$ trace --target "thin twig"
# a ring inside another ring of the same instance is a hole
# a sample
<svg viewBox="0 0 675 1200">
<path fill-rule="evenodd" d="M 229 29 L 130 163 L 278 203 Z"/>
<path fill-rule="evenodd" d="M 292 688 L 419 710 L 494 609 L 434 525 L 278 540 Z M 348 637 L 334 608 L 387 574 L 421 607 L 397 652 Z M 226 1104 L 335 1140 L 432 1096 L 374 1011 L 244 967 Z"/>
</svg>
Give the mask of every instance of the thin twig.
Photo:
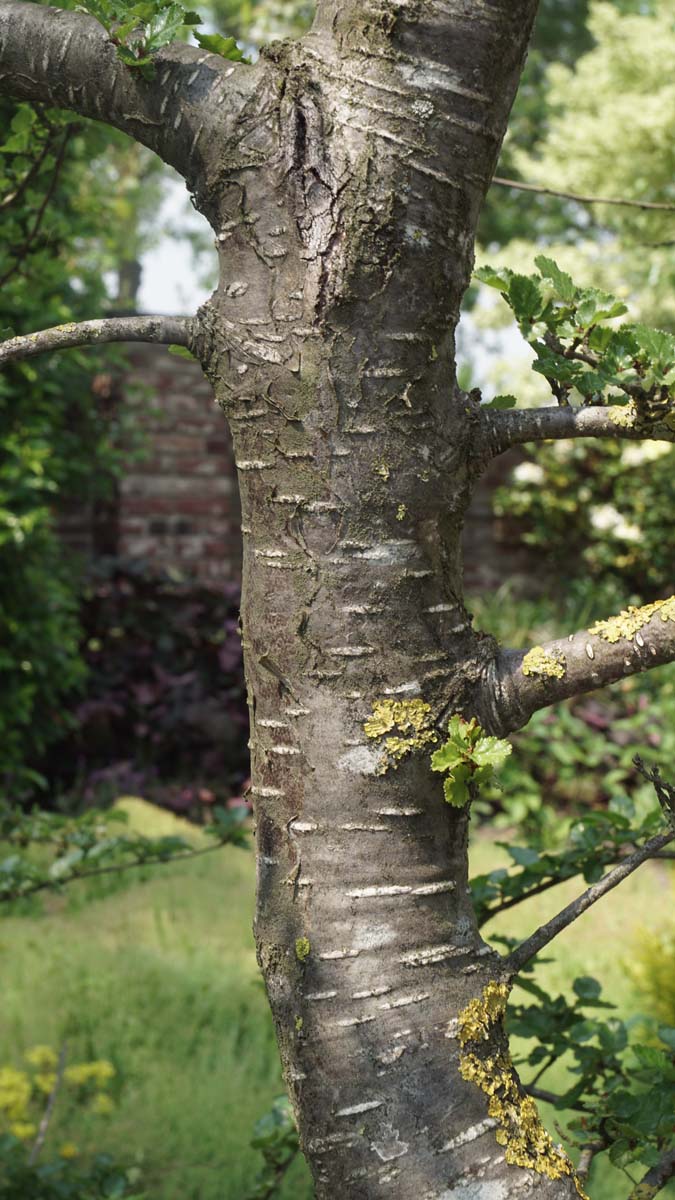
<svg viewBox="0 0 675 1200">
<path fill-rule="evenodd" d="M 45 1140 L 63 1078 L 67 1053 L 67 1046 L 65 1042 L 61 1048 L 56 1069 L 55 1080 L 47 1101 L 39 1126 L 36 1138 L 30 1153 L 28 1161 L 30 1166 L 34 1165 L 39 1155 Z"/>
<path fill-rule="evenodd" d="M 5 196 L 0 203 L 0 211 L 3 211 L 15 203 L 21 198 L 32 181 L 38 173 L 44 161 L 52 147 L 52 140 L 50 137 L 45 143 L 40 153 L 25 174 L 23 178 L 14 191 Z"/>
<path fill-rule="evenodd" d="M 149 866 L 165 865 L 198 857 L 212 852 L 230 843 L 218 841 L 209 846 L 163 858 L 155 858 L 141 859 L 131 862 L 111 865 L 77 873 L 62 879 L 46 879 L 27 888 L 0 895 L 0 902 L 12 902 L 35 894 L 44 890 L 56 890 L 73 882 L 97 876 L 114 873 L 120 873 L 128 869 Z"/>
<path fill-rule="evenodd" d="M 584 195 L 562 191 L 503 177 L 493 176 L 492 183 L 503 187 L 570 200 L 585 204 L 602 204 L 614 206 L 633 207 L 644 210 L 675 212 L 675 203 L 642 201 L 624 198 L 614 198 Z"/>
<path fill-rule="evenodd" d="M 50 181 L 32 227 L 25 240 L 14 257 L 13 265 L 0 278 L 0 288 L 4 285 L 17 271 L 28 254 L 33 243 L 40 229 L 46 212 L 55 190 L 62 169 L 69 140 L 75 127 L 68 125 L 65 130 L 63 138 L 57 156 Z"/>
<path fill-rule="evenodd" d="M 600 1140 L 586 1145 L 582 1149 L 578 1165 L 576 1169 L 576 1175 L 584 1185 L 588 1178 L 593 1159 L 599 1153 L 606 1149 L 606 1143 Z"/>
<path fill-rule="evenodd" d="M 481 928 L 490 920 L 508 910 L 563 883 L 568 882 L 583 872 L 580 867 L 567 875 L 559 875 L 543 881 L 522 894 L 504 899 L 485 911 L 477 924 Z M 675 852 L 661 851 L 650 855 L 651 860 L 662 861 L 675 861 Z M 626 861 L 618 854 L 608 859 L 604 865 L 609 866 L 616 862 Z"/>
<path fill-rule="evenodd" d="M 512 977 L 518 974 L 528 962 L 565 929 L 600 899 L 636 870 L 644 862 L 675 839 L 675 827 L 651 839 L 568 905 L 563 910 L 542 926 L 516 948 L 505 960 L 506 969 Z"/>
<path fill-rule="evenodd" d="M 545 1089 L 540 1088 L 531 1084 L 524 1084 L 524 1091 L 533 1098 L 555 1106 L 559 1104 L 562 1099 L 562 1097 Z M 583 1112 L 588 1112 L 589 1110 L 587 1105 L 580 1101 L 576 1101 L 566 1105 L 566 1109 Z"/>
</svg>

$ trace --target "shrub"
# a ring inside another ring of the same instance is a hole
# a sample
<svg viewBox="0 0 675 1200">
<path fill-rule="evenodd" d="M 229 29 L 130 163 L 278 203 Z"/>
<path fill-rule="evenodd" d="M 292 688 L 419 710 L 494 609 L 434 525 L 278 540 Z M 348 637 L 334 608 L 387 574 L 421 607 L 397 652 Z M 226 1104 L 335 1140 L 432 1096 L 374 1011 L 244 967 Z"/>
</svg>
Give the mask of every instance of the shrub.
<svg viewBox="0 0 675 1200">
<path fill-rule="evenodd" d="M 151 572 L 141 563 L 110 560 L 99 563 L 85 594 L 80 615 L 84 633 L 82 652 L 88 671 L 86 693 L 72 707 L 76 728 L 58 743 L 42 765 L 53 792 L 75 789 L 87 803 L 106 792 L 142 791 L 178 810 L 188 810 L 240 792 L 248 773 L 248 722 L 238 621 L 238 587 L 216 588 L 185 582 L 170 574 Z"/>
<path fill-rule="evenodd" d="M 545 443 L 512 471 L 508 484 L 495 494 L 496 515 L 518 518 L 522 523 L 523 541 L 539 550 L 550 562 L 573 576 L 591 575 L 595 579 L 614 579 L 627 591 L 645 599 L 674 590 L 673 549 L 675 542 L 675 448 L 668 443 L 586 445 L 581 442 Z"/>
</svg>

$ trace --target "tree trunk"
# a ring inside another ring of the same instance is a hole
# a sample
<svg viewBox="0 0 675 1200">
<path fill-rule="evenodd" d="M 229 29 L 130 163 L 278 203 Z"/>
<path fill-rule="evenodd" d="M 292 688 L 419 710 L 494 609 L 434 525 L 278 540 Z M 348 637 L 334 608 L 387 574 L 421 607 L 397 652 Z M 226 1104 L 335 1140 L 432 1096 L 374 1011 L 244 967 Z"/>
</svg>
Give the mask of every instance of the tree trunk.
<svg viewBox="0 0 675 1200">
<path fill-rule="evenodd" d="M 428 706 L 434 724 L 455 710 L 471 716 L 494 645 L 474 633 L 462 597 L 460 532 L 480 459 L 471 450 L 477 405 L 454 384 L 454 327 L 471 268 L 475 221 L 496 157 L 526 42 L 522 27 L 534 4 L 400 5 L 391 20 L 379 5 L 325 12 L 303 46 L 273 46 L 250 108 L 258 161 L 231 175 L 216 219 L 222 282 L 207 311 L 209 372 L 232 427 L 240 481 L 244 540 L 243 634 L 249 697 L 258 858 L 257 946 L 278 1033 L 284 1069 L 319 1198 L 345 1185 L 349 1198 L 465 1197 L 501 1200 L 528 1186 L 537 1197 L 577 1194 L 562 1158 L 498 1144 L 499 1120 L 489 1115 L 487 1092 L 461 1073 L 461 1013 L 500 976 L 500 961 L 480 940 L 467 888 L 467 813 L 449 808 L 429 764 L 429 734 L 422 717 L 410 754 L 402 743 L 390 758 L 364 728 L 378 702 L 404 721 L 413 701 Z M 370 59 L 365 63 L 360 43 L 367 35 Z M 502 1036 L 496 1021 L 488 1045 Z"/>
</svg>

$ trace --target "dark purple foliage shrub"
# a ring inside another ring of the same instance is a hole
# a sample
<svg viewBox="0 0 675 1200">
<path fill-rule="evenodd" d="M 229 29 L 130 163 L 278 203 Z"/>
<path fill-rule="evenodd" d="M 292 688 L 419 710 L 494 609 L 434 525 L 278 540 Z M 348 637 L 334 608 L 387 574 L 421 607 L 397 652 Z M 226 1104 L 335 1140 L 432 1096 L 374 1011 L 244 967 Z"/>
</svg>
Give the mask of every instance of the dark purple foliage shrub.
<svg viewBox="0 0 675 1200">
<path fill-rule="evenodd" d="M 237 585 L 210 587 L 149 570 L 145 563 L 111 560 L 98 563 L 86 589 L 80 616 L 84 633 L 83 654 L 89 671 L 85 687 L 73 704 L 76 726 L 52 751 L 41 767 L 53 792 L 76 791 L 88 802 L 123 792 L 148 795 L 182 812 L 240 793 L 248 774 L 248 722 L 238 621 L 239 593 Z"/>
</svg>

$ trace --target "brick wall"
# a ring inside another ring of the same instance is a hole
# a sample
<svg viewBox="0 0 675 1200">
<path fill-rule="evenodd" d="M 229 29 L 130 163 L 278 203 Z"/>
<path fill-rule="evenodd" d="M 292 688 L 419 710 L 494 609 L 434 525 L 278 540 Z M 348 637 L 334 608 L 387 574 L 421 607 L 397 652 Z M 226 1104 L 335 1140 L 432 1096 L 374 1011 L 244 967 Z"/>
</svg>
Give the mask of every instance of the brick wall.
<svg viewBox="0 0 675 1200">
<path fill-rule="evenodd" d="M 114 383 L 125 390 L 146 441 L 146 453 L 138 461 L 131 460 L 112 501 L 101 504 L 64 503 L 60 515 L 61 532 L 67 544 L 90 560 L 104 553 L 143 559 L 162 568 L 177 568 L 182 574 L 215 584 L 239 578 L 241 567 L 240 510 L 233 457 L 225 418 L 213 400 L 210 387 L 197 364 L 169 354 L 164 347 L 134 345 L 128 348 L 129 370 L 125 380 Z M 464 553 L 467 594 L 491 591 L 507 578 L 519 584 L 528 576 L 529 559 L 513 528 L 504 529 L 492 514 L 492 493 L 522 456 L 518 450 L 495 461 L 478 486 L 465 528 Z M 111 386 L 106 376 L 96 387 Z"/>
</svg>

